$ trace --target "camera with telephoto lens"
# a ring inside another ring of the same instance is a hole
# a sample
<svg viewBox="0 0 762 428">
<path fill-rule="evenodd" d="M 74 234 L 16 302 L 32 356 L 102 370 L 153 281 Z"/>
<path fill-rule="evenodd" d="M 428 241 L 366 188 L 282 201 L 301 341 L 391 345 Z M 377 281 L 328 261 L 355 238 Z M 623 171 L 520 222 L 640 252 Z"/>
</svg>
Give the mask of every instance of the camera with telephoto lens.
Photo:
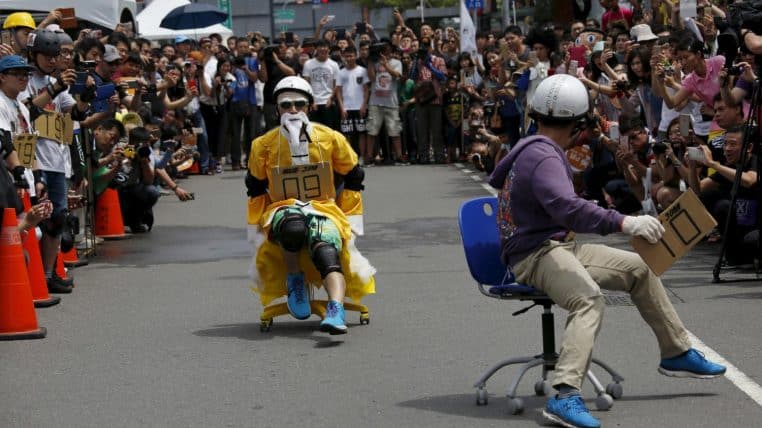
<svg viewBox="0 0 762 428">
<path fill-rule="evenodd" d="M 666 153 L 667 149 L 667 145 L 663 142 L 655 142 L 652 146 L 653 153 L 659 155 Z"/>
<path fill-rule="evenodd" d="M 369 59 L 377 62 L 380 58 L 383 51 L 386 46 L 386 43 L 372 43 L 369 47 Z"/>
<path fill-rule="evenodd" d="M 623 91 L 627 89 L 627 82 L 625 81 L 619 80 L 615 82 L 615 86 L 618 91 Z"/>
<path fill-rule="evenodd" d="M 265 47 L 263 54 L 266 61 L 272 61 L 273 59 L 273 55 L 277 53 L 280 48 L 280 44 L 273 44 Z"/>
<path fill-rule="evenodd" d="M 743 71 L 743 67 L 742 66 L 734 65 L 736 66 L 731 66 L 727 68 L 727 72 L 728 76 L 739 76 L 741 75 Z"/>
</svg>

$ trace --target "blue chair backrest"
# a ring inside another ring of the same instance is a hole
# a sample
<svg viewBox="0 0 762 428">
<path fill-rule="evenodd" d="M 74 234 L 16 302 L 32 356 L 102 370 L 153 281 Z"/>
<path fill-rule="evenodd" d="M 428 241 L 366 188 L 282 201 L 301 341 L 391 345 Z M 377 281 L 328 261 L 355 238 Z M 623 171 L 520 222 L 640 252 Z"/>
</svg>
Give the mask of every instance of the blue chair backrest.
<svg viewBox="0 0 762 428">
<path fill-rule="evenodd" d="M 497 223 L 498 210 L 496 197 L 483 197 L 464 202 L 460 208 L 459 215 L 459 227 L 467 262 L 471 275 L 478 283 L 486 285 L 499 285 L 514 283 L 513 274 L 506 275 L 507 270 L 500 258 L 501 249 Z"/>
</svg>

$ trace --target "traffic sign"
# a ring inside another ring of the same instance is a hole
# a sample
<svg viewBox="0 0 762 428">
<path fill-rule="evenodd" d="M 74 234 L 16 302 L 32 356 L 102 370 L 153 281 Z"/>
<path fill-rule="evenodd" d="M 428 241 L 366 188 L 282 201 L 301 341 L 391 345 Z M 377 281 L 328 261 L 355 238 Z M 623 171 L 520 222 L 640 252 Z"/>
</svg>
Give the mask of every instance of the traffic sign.
<svg viewBox="0 0 762 428">
<path fill-rule="evenodd" d="M 466 8 L 469 9 L 483 9 L 484 7 L 484 0 L 466 0 Z"/>
<path fill-rule="evenodd" d="M 273 11 L 274 24 L 293 24 L 295 19 L 295 9 L 277 9 Z"/>
</svg>

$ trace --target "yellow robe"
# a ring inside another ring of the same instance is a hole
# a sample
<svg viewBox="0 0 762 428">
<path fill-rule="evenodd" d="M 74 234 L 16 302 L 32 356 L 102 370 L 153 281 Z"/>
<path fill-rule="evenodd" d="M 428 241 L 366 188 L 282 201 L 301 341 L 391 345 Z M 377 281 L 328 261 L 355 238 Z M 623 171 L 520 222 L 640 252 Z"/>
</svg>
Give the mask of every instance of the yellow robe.
<svg viewBox="0 0 762 428">
<path fill-rule="evenodd" d="M 253 268 L 251 273 L 254 284 L 253 291 L 259 293 L 262 304 L 266 306 L 273 300 L 286 294 L 286 269 L 282 251 L 279 245 L 267 239 L 273 214 L 280 207 L 294 204 L 297 199 L 272 202 L 268 193 L 248 199 L 248 222 L 250 230 L 250 240 L 254 246 Z M 310 205 L 317 212 L 333 221 L 339 230 L 343 244 L 340 259 L 346 283 L 346 296 L 358 302 L 364 296 L 375 292 L 374 269 L 354 246 L 354 234 L 362 231 L 353 231 L 348 215 L 360 219 L 363 213 L 362 193 L 344 188 L 337 199 L 312 200 Z M 308 146 L 311 163 L 322 161 L 328 162 L 335 173 L 345 175 L 358 164 L 357 156 L 343 135 L 323 125 L 312 124 L 311 142 Z M 272 168 L 276 166 L 287 167 L 292 165 L 288 139 L 282 135 L 279 126 L 253 141 L 248 162 L 249 173 L 257 179 L 272 182 Z M 311 261 L 307 249 L 302 249 L 300 256 L 300 266 L 305 274 L 305 281 L 318 287 L 322 285 L 321 277 Z"/>
</svg>

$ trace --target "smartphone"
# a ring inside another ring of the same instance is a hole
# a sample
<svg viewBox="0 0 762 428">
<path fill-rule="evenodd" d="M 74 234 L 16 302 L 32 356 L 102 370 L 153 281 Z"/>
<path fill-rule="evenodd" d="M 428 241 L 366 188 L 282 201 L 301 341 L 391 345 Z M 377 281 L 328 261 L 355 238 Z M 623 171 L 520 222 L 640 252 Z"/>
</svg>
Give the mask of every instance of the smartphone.
<svg viewBox="0 0 762 428">
<path fill-rule="evenodd" d="M 688 159 L 696 161 L 701 161 L 705 159 L 703 150 L 699 147 L 688 147 L 686 148 Z"/>
<path fill-rule="evenodd" d="M 335 19 L 335 15 L 327 15 L 326 18 L 326 22 L 330 22 Z"/>
<path fill-rule="evenodd" d="M 0 36 L 2 44 L 10 46 L 13 46 L 13 38 L 11 32 L 6 30 L 2 30 L 4 31 L 0 32 Z"/>
<path fill-rule="evenodd" d="M 74 84 L 69 86 L 69 94 L 80 94 L 84 92 L 85 88 L 86 81 L 89 73 L 85 71 L 76 71 L 76 79 Z"/>
<path fill-rule="evenodd" d="M 528 61 L 531 62 L 538 62 L 538 57 L 536 52 L 534 51 L 530 51 L 528 57 Z"/>
<path fill-rule="evenodd" d="M 357 22 L 355 25 L 355 33 L 359 35 L 367 33 L 366 32 L 366 24 L 362 22 Z"/>
<path fill-rule="evenodd" d="M 75 14 L 75 8 L 60 8 L 56 9 L 61 13 L 62 17 L 59 24 L 62 29 L 73 29 L 78 27 L 77 20 Z"/>
<path fill-rule="evenodd" d="M 293 44 L 294 42 L 294 33 L 289 31 L 290 32 L 285 32 L 285 42 L 288 44 Z"/>
<path fill-rule="evenodd" d="M 687 137 L 689 135 L 690 131 L 691 118 L 690 114 L 680 114 L 679 121 L 679 127 L 680 133 L 683 137 Z"/>
<path fill-rule="evenodd" d="M 500 55 L 503 59 L 507 59 L 510 53 L 510 49 L 508 43 L 504 40 L 500 40 L 500 45 L 499 49 L 500 51 Z"/>
<path fill-rule="evenodd" d="M 576 76 L 578 71 L 578 61 L 576 60 L 570 60 L 568 74 L 573 75 L 571 76 Z"/>
<path fill-rule="evenodd" d="M 102 37 L 102 30 L 91 30 L 88 35 L 89 35 L 90 38 L 94 38 L 99 39 Z"/>
<path fill-rule="evenodd" d="M 619 141 L 620 137 L 619 126 L 619 124 L 615 122 L 611 122 L 609 125 L 609 136 L 612 141 Z"/>
</svg>

